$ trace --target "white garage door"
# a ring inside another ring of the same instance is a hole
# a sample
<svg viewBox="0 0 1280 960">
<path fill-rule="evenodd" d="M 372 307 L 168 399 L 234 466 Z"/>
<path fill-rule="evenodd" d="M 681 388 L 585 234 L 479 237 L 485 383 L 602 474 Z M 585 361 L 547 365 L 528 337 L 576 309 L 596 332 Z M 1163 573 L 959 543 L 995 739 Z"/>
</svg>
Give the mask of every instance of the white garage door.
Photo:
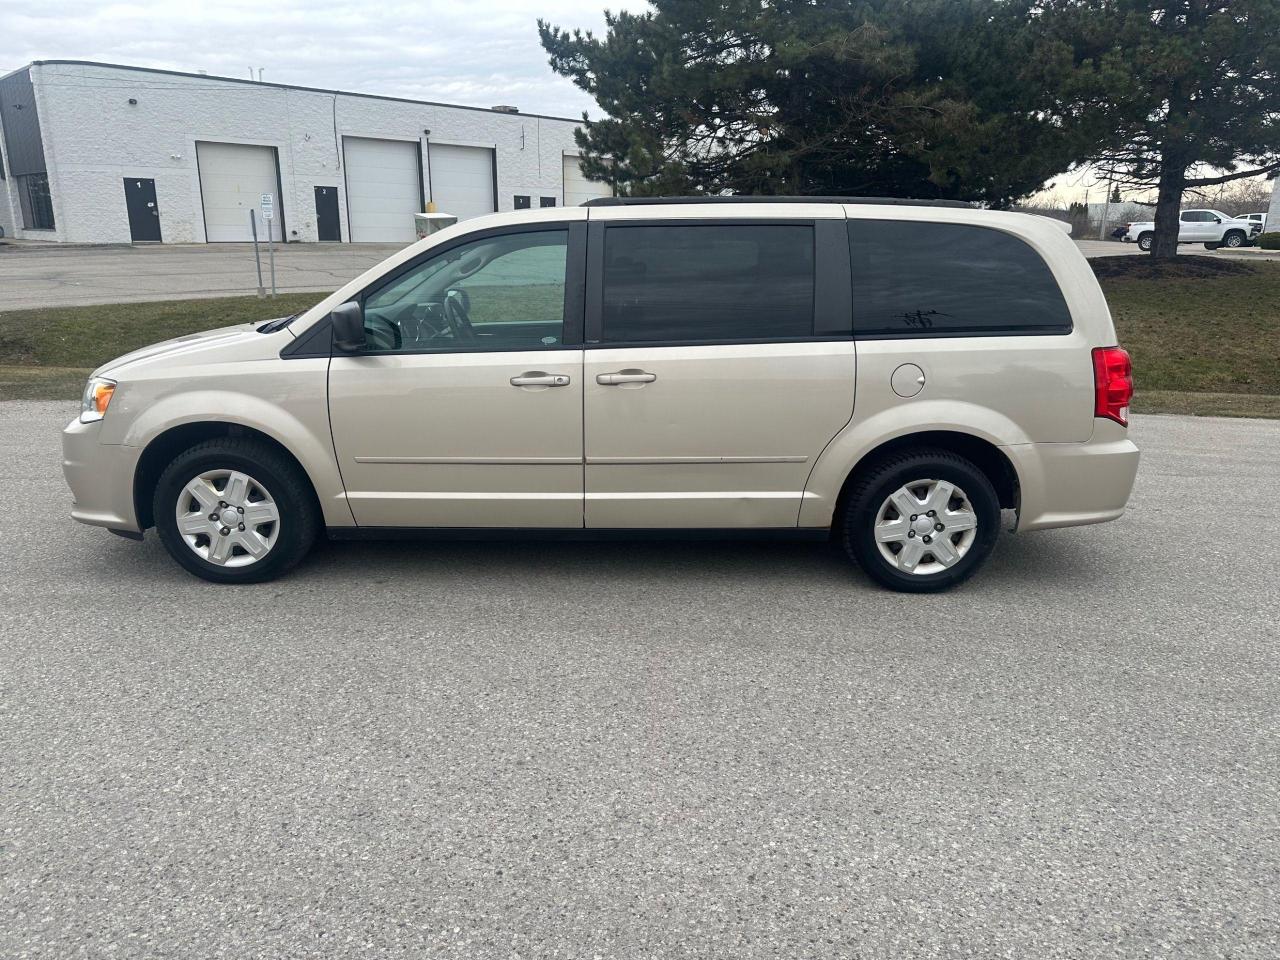
<svg viewBox="0 0 1280 960">
<path fill-rule="evenodd" d="M 455 215 L 460 220 L 493 213 L 496 209 L 494 191 L 494 152 L 491 148 L 473 147 L 431 143 L 428 149 L 431 195 L 438 212 Z"/>
<path fill-rule="evenodd" d="M 579 163 L 579 156 L 566 154 L 563 158 L 563 185 L 565 206 L 577 206 L 589 199 L 612 196 L 612 190 L 609 184 L 588 180 L 582 172 Z"/>
<path fill-rule="evenodd" d="M 273 238 L 281 240 L 280 202 L 275 151 L 272 147 L 214 142 L 197 142 L 196 147 L 207 242 L 248 241 L 252 239 L 249 210 L 256 211 L 259 239 L 266 240 L 265 224 L 260 211 L 262 194 L 273 195 L 276 218 L 271 222 Z"/>
<path fill-rule="evenodd" d="M 354 242 L 412 242 L 416 240 L 414 214 L 423 212 L 419 168 L 419 145 L 415 142 L 346 137 L 343 139 L 350 239 Z"/>
</svg>

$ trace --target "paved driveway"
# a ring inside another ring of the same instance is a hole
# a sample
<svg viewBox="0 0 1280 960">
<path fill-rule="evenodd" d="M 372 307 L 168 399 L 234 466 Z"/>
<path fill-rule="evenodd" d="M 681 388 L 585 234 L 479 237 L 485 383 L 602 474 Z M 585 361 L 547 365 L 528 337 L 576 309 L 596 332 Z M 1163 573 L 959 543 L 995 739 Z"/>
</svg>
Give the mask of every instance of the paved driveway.
<svg viewBox="0 0 1280 960">
<path fill-rule="evenodd" d="M 1276 671 L 1280 510 L 1269 492 L 1280 473 L 1280 422 L 1140 418 L 1135 431 L 1145 456 L 1131 513 L 1109 526 L 1003 537 L 991 566 L 966 588 L 938 597 L 910 597 L 878 591 L 823 547 L 793 544 L 344 544 L 325 548 L 289 579 L 251 588 L 220 588 L 192 579 L 170 563 L 152 534 L 139 546 L 69 522 L 56 437 L 69 405 L 0 402 L 0 956 L 52 958 L 749 957 L 1274 958 L 1280 951 L 1280 681 Z"/>
<path fill-rule="evenodd" d="M 1224 247 L 1214 251 L 1206 250 L 1202 244 L 1186 244 L 1179 247 L 1179 254 L 1248 261 L 1269 260 L 1280 260 L 1280 251 L 1268 251 L 1253 247 L 1231 250 Z M 1145 255 L 1135 243 L 1129 243 L 1077 238 L 1076 242 L 1086 257 L 1092 258 L 1107 256 L 1132 256 Z"/>
<path fill-rule="evenodd" d="M 3 293 L 2 309 L 224 296 L 255 295 L 258 283 L 251 244 L 176 245 L 85 248 L 0 244 L 0 289 Z M 402 248 L 397 244 L 291 244 L 276 251 L 277 289 L 282 292 L 331 291 Z M 1089 240 L 1078 241 L 1086 256 L 1137 255 L 1137 245 Z M 1280 259 L 1280 253 L 1218 251 L 1207 255 L 1247 259 Z M 1183 253 L 1208 254 L 1201 246 L 1183 248 Z M 268 284 L 265 246 L 262 251 L 264 282 Z"/>
</svg>

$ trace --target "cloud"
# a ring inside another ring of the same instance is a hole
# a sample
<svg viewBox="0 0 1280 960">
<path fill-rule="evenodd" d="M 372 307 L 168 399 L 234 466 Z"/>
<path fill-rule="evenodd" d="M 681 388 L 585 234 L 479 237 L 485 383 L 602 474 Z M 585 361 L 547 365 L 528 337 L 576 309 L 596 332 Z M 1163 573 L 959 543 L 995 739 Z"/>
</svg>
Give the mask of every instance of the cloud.
<svg viewBox="0 0 1280 960">
<path fill-rule="evenodd" d="M 541 17 L 562 26 L 602 30 L 604 2 L 612 9 L 644 9 L 640 0 L 620 4 L 615 0 L 487 0 L 477 3 L 436 0 L 365 5 L 346 0 L 247 0 L 105 3 L 88 0 L 47 0 L 39 4 L 0 4 L 0 74 L 36 59 L 83 59 L 247 78 L 250 69 L 264 68 L 263 78 L 275 82 L 484 106 L 512 104 L 527 112 L 576 117 L 585 110 L 596 113 L 589 97 L 551 71 L 537 37 L 536 20 Z"/>
</svg>

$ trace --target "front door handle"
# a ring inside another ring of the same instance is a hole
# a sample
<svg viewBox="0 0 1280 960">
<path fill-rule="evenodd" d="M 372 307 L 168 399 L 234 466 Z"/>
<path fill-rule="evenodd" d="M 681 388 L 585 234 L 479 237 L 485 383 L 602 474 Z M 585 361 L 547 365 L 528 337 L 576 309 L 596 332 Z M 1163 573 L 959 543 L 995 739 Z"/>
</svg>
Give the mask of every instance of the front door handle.
<svg viewBox="0 0 1280 960">
<path fill-rule="evenodd" d="M 603 385 L 615 385 L 631 383 L 648 383 L 653 382 L 657 379 L 656 374 L 640 371 L 628 371 L 597 374 L 596 383 Z"/>
<path fill-rule="evenodd" d="M 571 381 L 570 375 L 556 374 L 550 374 L 534 371 L 510 378 L 510 383 L 514 386 L 520 387 L 529 386 L 560 387 L 569 385 Z"/>
</svg>

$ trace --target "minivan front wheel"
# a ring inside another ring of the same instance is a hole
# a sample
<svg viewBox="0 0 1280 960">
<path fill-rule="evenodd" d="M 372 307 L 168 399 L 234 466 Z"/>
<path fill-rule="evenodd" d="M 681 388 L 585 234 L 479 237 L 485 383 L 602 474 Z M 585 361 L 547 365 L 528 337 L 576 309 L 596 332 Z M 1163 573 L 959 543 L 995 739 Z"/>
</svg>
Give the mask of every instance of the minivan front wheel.
<svg viewBox="0 0 1280 960">
<path fill-rule="evenodd" d="M 987 558 L 999 534 L 1000 504 L 990 481 L 980 469 L 964 458 L 945 450 L 922 450 L 888 457 L 864 472 L 849 491 L 844 518 L 843 540 L 846 551 L 874 580 L 893 589 L 908 592 L 931 592 L 946 589 L 968 579 Z"/>
<path fill-rule="evenodd" d="M 206 580 L 222 583 L 250 583 L 272 579 L 287 571 L 304 557 L 316 537 L 318 525 L 309 485 L 296 464 L 269 445 L 257 440 L 228 438 L 203 442 L 177 456 L 161 475 L 154 495 L 153 512 L 159 537 L 172 557 L 183 567 Z"/>
</svg>

